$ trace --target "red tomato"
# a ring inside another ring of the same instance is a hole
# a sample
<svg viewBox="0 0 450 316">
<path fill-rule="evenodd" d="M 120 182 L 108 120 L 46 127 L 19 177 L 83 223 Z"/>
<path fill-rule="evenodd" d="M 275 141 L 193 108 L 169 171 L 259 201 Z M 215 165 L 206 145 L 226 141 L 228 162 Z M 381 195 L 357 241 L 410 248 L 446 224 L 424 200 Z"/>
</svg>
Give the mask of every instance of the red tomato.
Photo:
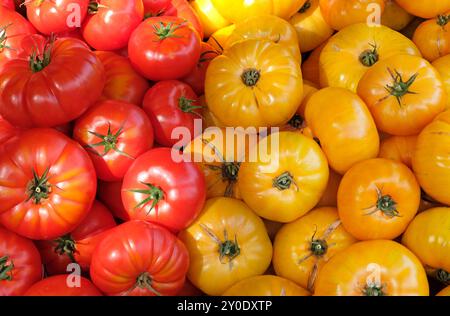
<svg viewBox="0 0 450 316">
<path fill-rule="evenodd" d="M 1 5 L 11 10 L 15 10 L 15 5 L 14 0 L 1 0 L 0 2 L 0 6 Z"/>
<path fill-rule="evenodd" d="M 100 97 L 104 86 L 105 78 L 103 65 L 82 41 L 72 38 L 62 38 L 48 44 L 42 56 L 32 55 L 30 60 L 14 60 L 7 63 L 0 74 L 0 114 L 14 125 L 25 127 L 49 127 L 66 123 L 78 117 Z"/>
<path fill-rule="evenodd" d="M 189 85 L 179 81 L 172 80 L 161 81 L 154 85 L 146 94 L 143 103 L 143 108 L 150 118 L 155 131 L 155 138 L 158 144 L 168 147 L 171 147 L 177 143 L 178 139 L 172 138 L 172 133 L 175 128 L 183 127 L 189 130 L 189 134 L 193 136 L 189 139 L 186 139 L 182 146 L 186 145 L 195 137 L 203 131 L 201 129 L 195 132 L 194 125 L 194 120 L 201 118 L 201 107 L 198 97 Z"/>
<path fill-rule="evenodd" d="M 150 17 L 161 16 L 165 15 L 166 11 L 172 10 L 172 5 L 171 0 L 143 0 L 144 9 L 145 15 L 146 18 Z"/>
<path fill-rule="evenodd" d="M 34 284 L 24 295 L 27 296 L 102 296 L 101 292 L 87 279 L 83 277 L 79 277 L 79 284 L 76 285 L 75 276 L 68 275 L 62 274 L 64 275 L 58 275 L 46 278 L 39 282 Z"/>
<path fill-rule="evenodd" d="M 133 31 L 141 22 L 144 16 L 144 9 L 142 0 L 95 0 L 90 3 L 89 8 L 90 15 L 87 17 L 82 29 L 83 35 L 87 43 L 98 50 L 117 50 L 127 46 L 128 41 Z"/>
<path fill-rule="evenodd" d="M 139 157 L 129 169 L 124 178 L 122 189 L 122 200 L 125 208 L 131 219 L 147 220 L 164 226 L 174 231 L 179 231 L 189 226 L 199 214 L 203 207 L 206 195 L 206 186 L 203 174 L 193 162 L 175 162 L 172 158 L 171 148 L 158 148 L 149 151 Z"/>
<path fill-rule="evenodd" d="M 122 181 L 114 182 L 110 182 L 98 181 L 98 188 L 97 192 L 98 196 L 98 199 L 104 203 L 112 213 L 114 217 L 125 221 L 129 221 L 129 217 L 123 205 L 121 195 Z"/>
<path fill-rule="evenodd" d="M 149 119 L 143 110 L 139 107 L 133 104 L 111 100 L 99 102 L 76 121 L 74 129 L 74 139 L 86 148 L 94 164 L 99 179 L 106 181 L 120 181 L 123 177 L 130 166 L 137 157 L 153 147 L 153 129 Z"/>
<path fill-rule="evenodd" d="M 20 129 L 17 128 L 12 125 L 1 116 L 0 117 L 0 145 L 4 143 L 8 140 L 17 135 L 20 133 Z"/>
<path fill-rule="evenodd" d="M 197 64 L 193 69 L 187 76 L 182 79 L 182 81 L 190 85 L 196 94 L 200 95 L 204 94 L 204 89 L 206 74 L 207 69 L 211 61 L 216 57 L 221 54 L 217 51 L 210 45 L 202 41 L 201 46 L 202 48 L 200 58 Z"/>
<path fill-rule="evenodd" d="M 52 0 L 40 0 L 36 1 L 26 1 L 27 16 L 29 20 L 36 28 L 41 33 L 49 35 L 52 33 L 62 32 L 75 29 L 75 28 L 80 27 L 82 22 L 87 15 L 89 0 L 60 0 L 56 1 Z"/>
<path fill-rule="evenodd" d="M 92 254 L 96 246 L 104 236 L 106 231 L 116 226 L 113 216 L 105 206 L 98 201 L 94 201 L 92 208 L 87 216 L 77 228 L 70 233 L 51 241 L 38 241 L 37 245 L 41 254 L 48 275 L 63 274 L 67 273 L 67 266 L 71 263 L 78 263 L 83 271 L 89 271 Z"/>
<path fill-rule="evenodd" d="M 102 99 L 108 99 L 121 101 L 135 104 L 141 106 L 144 96 L 150 85 L 147 80 L 137 73 L 131 65 L 129 59 L 112 52 L 102 51 L 95 51 L 97 56 L 104 65 L 106 76 L 106 83 L 103 92 Z"/>
<path fill-rule="evenodd" d="M 103 292 L 108 295 L 150 296 L 159 295 L 175 295 L 183 287 L 189 264 L 189 256 L 186 248 L 180 240 L 163 227 L 142 221 L 130 221 L 118 226 L 109 232 L 98 245 L 93 254 L 90 272 L 91 277 L 95 285 Z"/>
<path fill-rule="evenodd" d="M 129 57 L 134 67 L 147 78 L 154 81 L 177 79 L 181 78 L 189 74 L 195 66 L 200 57 L 201 51 L 200 38 L 196 32 L 182 19 L 175 17 L 153 17 L 146 20 L 137 27 L 131 36 L 128 47 Z"/>
<path fill-rule="evenodd" d="M 0 154 L 0 222 L 6 228 L 28 238 L 45 240 L 57 238 L 75 229 L 88 213 L 94 199 L 96 190 L 96 177 L 94 168 L 89 157 L 79 144 L 54 129 L 31 129 L 23 132 L 20 136 L 5 143 Z"/>
<path fill-rule="evenodd" d="M 84 39 L 81 33 L 81 29 L 79 28 L 76 29 L 67 31 L 56 33 L 56 38 L 60 38 L 69 37 L 78 39 L 84 41 Z"/>
<path fill-rule="evenodd" d="M 33 242 L 14 233 L 0 227 L 0 296 L 11 296 L 22 295 L 29 287 L 42 278 L 41 258 L 39 253 Z"/>
</svg>

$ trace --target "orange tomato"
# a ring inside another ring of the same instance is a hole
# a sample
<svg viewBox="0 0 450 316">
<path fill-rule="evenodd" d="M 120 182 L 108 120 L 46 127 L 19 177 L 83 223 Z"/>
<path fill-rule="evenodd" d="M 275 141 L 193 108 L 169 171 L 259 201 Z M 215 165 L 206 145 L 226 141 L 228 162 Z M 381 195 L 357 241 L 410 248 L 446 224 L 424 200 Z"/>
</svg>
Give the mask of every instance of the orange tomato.
<svg viewBox="0 0 450 316">
<path fill-rule="evenodd" d="M 400 162 L 404 164 L 410 168 L 412 168 L 412 158 L 414 153 L 417 140 L 417 135 L 413 136 L 392 136 L 385 139 L 381 141 L 379 157 L 389 159 Z"/>
<path fill-rule="evenodd" d="M 225 44 L 235 27 L 235 25 L 231 24 L 214 32 L 209 38 L 207 42 L 207 44 L 211 45 L 216 51 L 218 51 L 222 52 L 225 46 Z"/>
<path fill-rule="evenodd" d="M 315 84 L 315 85 L 320 86 L 320 78 L 319 63 L 320 55 L 327 42 L 325 42 L 312 51 L 308 58 L 303 62 L 301 68 L 304 80 L 307 80 Z"/>
<path fill-rule="evenodd" d="M 342 176 L 331 169 L 330 172 L 328 183 L 324 193 L 323 194 L 320 200 L 316 206 L 317 207 L 333 206 L 336 207 L 337 205 L 337 194 L 340 182 L 341 182 Z"/>
<path fill-rule="evenodd" d="M 368 22 L 372 14 L 377 12 L 381 15 L 384 10 L 385 4 L 384 0 L 320 0 L 320 7 L 326 22 L 335 30 L 340 30 L 350 25 L 358 23 L 364 23 Z"/>
<path fill-rule="evenodd" d="M 450 296 L 450 286 L 447 286 L 447 287 L 440 291 L 436 296 Z"/>
<path fill-rule="evenodd" d="M 432 18 L 449 10 L 450 10 L 450 0 L 417 0 L 413 1 L 411 0 L 396 0 L 397 4 L 411 14 L 419 17 L 426 18 Z"/>
<path fill-rule="evenodd" d="M 316 281 L 315 296 L 429 296 L 428 280 L 422 265 L 415 255 L 405 247 L 393 241 L 385 240 L 374 240 L 355 243 L 332 257 L 322 268 Z"/>
<path fill-rule="evenodd" d="M 309 296 L 310 293 L 293 282 L 289 280 L 273 275 L 265 275 L 261 276 L 256 276 L 240 281 L 228 289 L 222 296 L 234 296 L 238 297 L 245 296 L 294 296 Z"/>
<path fill-rule="evenodd" d="M 379 149 L 379 136 L 374 122 L 367 107 L 361 99 L 355 94 L 348 90 L 340 88 L 325 88 L 313 94 L 306 105 L 305 116 L 307 125 L 311 130 L 314 136 L 319 140 L 320 144 L 328 159 L 330 165 L 337 173 L 344 174 L 353 165 L 357 162 L 372 158 L 377 157 Z"/>
<path fill-rule="evenodd" d="M 360 81 L 357 91 L 359 96 L 364 100 L 370 110 L 379 130 L 392 135 L 403 136 L 416 135 L 440 113 L 445 110 L 447 102 L 447 96 L 439 73 L 425 60 L 417 56 L 403 55 L 398 55 L 379 62 L 367 71 Z"/>
<path fill-rule="evenodd" d="M 203 128 L 205 129 L 209 127 L 225 127 L 225 125 L 218 120 L 215 116 L 209 109 L 206 102 L 204 94 L 198 98 L 201 106 L 202 106 L 202 110 L 203 124 L 204 124 Z"/>
<path fill-rule="evenodd" d="M 300 49 L 302 53 L 310 51 L 318 47 L 330 37 L 331 37 L 334 31 L 325 21 L 322 15 L 319 5 L 319 0 L 307 0 L 298 13 L 291 17 L 290 22 L 294 27 L 297 33 Z"/>
<path fill-rule="evenodd" d="M 277 234 L 274 243 L 274 251 L 273 262 L 275 271 L 278 275 L 291 280 L 313 292 L 315 280 L 323 265 L 332 257 L 356 241 L 343 227 L 340 222 L 336 208 L 325 207 L 313 210 L 306 215 L 293 222 L 284 225 Z"/>
<path fill-rule="evenodd" d="M 430 197 L 443 204 L 450 205 L 450 159 L 449 155 L 450 141 L 450 110 L 442 113 L 419 134 L 413 159 L 413 169 L 418 180 L 422 188 Z"/>
<path fill-rule="evenodd" d="M 450 54 L 450 11 L 448 13 L 426 21 L 419 25 L 413 36 L 413 41 L 418 47 L 425 59 L 429 60 L 431 62 L 440 57 Z"/>
<path fill-rule="evenodd" d="M 432 64 L 439 73 L 444 84 L 444 87 L 447 93 L 447 108 L 450 108 L 450 53 L 449 55 L 436 59 Z"/>
<path fill-rule="evenodd" d="M 385 8 L 383 13 L 381 17 L 381 24 L 386 26 L 394 30 L 399 31 L 405 28 L 414 18 L 414 17 L 397 4 L 394 0 L 385 0 Z"/>
<path fill-rule="evenodd" d="M 409 223 L 417 213 L 420 202 L 420 188 L 414 175 L 411 170 L 401 163 L 381 158 L 377 158 L 364 161 L 353 166 L 343 177 L 338 189 L 338 205 L 339 215 L 345 229 L 359 240 L 380 239 L 394 239 L 405 231 Z"/>
</svg>

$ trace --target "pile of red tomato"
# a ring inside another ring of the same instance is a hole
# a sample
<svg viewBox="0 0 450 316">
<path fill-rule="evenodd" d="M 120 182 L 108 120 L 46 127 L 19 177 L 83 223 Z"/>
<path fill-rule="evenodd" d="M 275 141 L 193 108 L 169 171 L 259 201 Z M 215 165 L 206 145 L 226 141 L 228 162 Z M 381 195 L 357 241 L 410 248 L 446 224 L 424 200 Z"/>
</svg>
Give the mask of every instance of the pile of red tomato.
<svg viewBox="0 0 450 316">
<path fill-rule="evenodd" d="M 450 295 L 450 0 L 277 0 L 255 1 L 233 0 L 42 0 L 36 1 L 0 0 L 0 295 L 43 295 L 92 296 L 105 295 L 348 296 Z M 256 144 L 251 144 L 252 132 L 272 127 L 268 135 L 259 135 Z M 180 127 L 189 137 L 180 138 Z"/>
</svg>

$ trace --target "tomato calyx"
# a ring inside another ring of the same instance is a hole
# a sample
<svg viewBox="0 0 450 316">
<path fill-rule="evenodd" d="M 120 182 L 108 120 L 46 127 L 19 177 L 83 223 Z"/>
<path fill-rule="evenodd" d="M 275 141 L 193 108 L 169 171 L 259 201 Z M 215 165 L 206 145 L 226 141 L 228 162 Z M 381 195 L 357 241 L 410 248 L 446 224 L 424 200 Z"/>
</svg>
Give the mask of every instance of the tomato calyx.
<svg viewBox="0 0 450 316">
<path fill-rule="evenodd" d="M 9 265 L 8 262 L 9 258 L 8 256 L 4 256 L 0 258 L 0 281 L 5 281 L 3 280 L 10 281 L 11 281 L 13 277 L 12 272 L 13 268 L 14 270 L 14 265 L 13 261 L 9 261 Z"/>
<path fill-rule="evenodd" d="M 76 244 L 70 234 L 68 234 L 53 240 L 56 245 L 53 251 L 59 255 L 67 255 L 71 261 L 73 263 L 77 263 L 73 254 L 77 252 L 76 248 Z"/>
<path fill-rule="evenodd" d="M 393 80 L 393 81 L 392 85 L 387 85 L 385 88 L 389 93 L 392 96 L 396 97 L 397 101 L 401 107 L 401 101 L 404 95 L 409 94 L 416 94 L 415 92 L 409 91 L 410 88 L 418 76 L 418 73 L 416 73 L 410 77 L 407 81 L 404 81 L 401 74 L 396 70 L 395 69 L 392 73 L 392 70 L 388 68 L 388 71 L 391 76 Z"/>
<path fill-rule="evenodd" d="M 369 283 L 371 284 L 366 284 L 366 285 L 363 290 L 363 295 L 368 296 L 385 296 L 385 294 L 383 290 L 383 285 L 382 285 L 375 283 Z"/>
<path fill-rule="evenodd" d="M 437 20 L 437 24 L 442 27 L 445 27 L 450 21 L 450 15 L 438 15 Z"/>
<path fill-rule="evenodd" d="M 153 279 L 152 278 L 148 272 L 144 272 L 139 275 L 136 280 L 136 285 L 134 286 L 142 289 L 146 289 L 158 296 L 163 296 L 157 290 L 153 288 L 152 283 L 153 283 Z"/>
<path fill-rule="evenodd" d="M 2 52 L 5 48 L 9 49 L 10 47 L 6 45 L 6 42 L 8 38 L 7 33 L 7 29 L 13 24 L 11 23 L 8 24 L 4 26 L 0 26 L 0 52 Z"/>
<path fill-rule="evenodd" d="M 154 30 L 154 34 L 159 37 L 160 42 L 161 41 L 168 38 L 181 38 L 181 36 L 175 35 L 174 32 L 185 25 L 185 22 L 181 23 L 177 25 L 174 25 L 173 22 L 168 22 L 165 26 L 164 22 L 160 21 L 158 25 L 153 25 Z"/>
<path fill-rule="evenodd" d="M 112 131 L 110 122 L 108 122 L 108 129 L 106 135 L 93 131 L 88 131 L 88 133 L 97 137 L 101 139 L 101 141 L 97 143 L 85 145 L 90 149 L 90 151 L 102 157 L 109 153 L 112 150 L 116 152 L 121 155 L 131 159 L 135 158 L 121 150 L 117 148 L 117 145 L 119 138 L 123 132 L 123 125 L 114 134 Z M 98 147 L 103 147 L 103 153 L 99 153 L 95 148 Z"/>
<path fill-rule="evenodd" d="M 311 5 L 311 1 L 309 0 L 307 0 L 304 4 L 300 9 L 298 12 L 300 13 L 304 13 L 310 9 Z"/>
<path fill-rule="evenodd" d="M 300 115 L 297 113 L 287 122 L 289 123 L 287 124 L 296 129 L 300 129 L 303 126 L 304 122 L 304 118 Z"/>
<path fill-rule="evenodd" d="M 446 272 L 448 271 L 442 269 L 438 269 L 437 271 L 436 269 L 435 276 L 436 280 L 445 284 L 450 284 L 450 272 Z"/>
<path fill-rule="evenodd" d="M 316 240 L 312 240 L 310 248 L 311 253 L 312 253 L 316 256 L 322 256 L 326 253 L 328 248 L 328 244 L 326 240 L 324 239 L 314 239 Z"/>
<path fill-rule="evenodd" d="M 52 191 L 52 186 L 48 181 L 48 177 L 49 167 L 44 172 L 41 177 L 37 174 L 35 170 L 33 170 L 33 179 L 28 183 L 27 189 L 28 197 L 26 201 L 33 200 L 34 204 L 39 204 L 43 199 L 47 199 Z"/>
<path fill-rule="evenodd" d="M 152 201 L 152 203 L 148 213 L 150 213 L 160 201 L 164 199 L 165 195 L 163 190 L 159 187 L 148 183 L 140 182 L 144 185 L 149 189 L 134 189 L 130 190 L 130 192 L 143 194 L 149 196 L 143 200 L 135 206 L 135 209 L 139 208 L 145 205 L 151 201 Z"/>
<path fill-rule="evenodd" d="M 291 185 L 294 185 L 297 190 L 298 190 L 298 187 L 293 177 L 290 172 L 284 172 L 279 176 L 274 179 L 273 180 L 273 187 L 274 187 L 282 191 L 285 190 L 290 189 Z"/>
<path fill-rule="evenodd" d="M 53 34 L 48 41 L 46 43 L 44 49 L 43 54 L 39 54 L 36 49 L 32 51 L 29 61 L 30 68 L 34 74 L 41 71 L 50 64 L 51 60 L 51 55 L 55 38 Z"/>
<path fill-rule="evenodd" d="M 389 195 L 383 195 L 380 189 L 377 186 L 376 190 L 377 194 L 377 200 L 375 205 L 365 209 L 370 211 L 364 215 L 371 215 L 379 211 L 380 211 L 385 215 L 391 218 L 396 217 L 401 217 L 400 214 L 397 209 L 397 204 L 395 200 Z"/>
<path fill-rule="evenodd" d="M 379 55 L 377 51 L 377 47 L 375 44 L 371 44 L 369 45 L 373 48 L 372 49 L 368 49 L 364 51 L 360 54 L 359 59 L 362 64 L 367 67 L 370 67 L 377 63 L 379 59 Z"/>
<path fill-rule="evenodd" d="M 241 78 L 244 84 L 249 87 L 254 87 L 258 82 L 260 78 L 261 74 L 259 70 L 252 68 L 248 69 L 247 69 L 242 73 Z"/>
<path fill-rule="evenodd" d="M 219 261 L 223 264 L 229 263 L 228 264 L 231 271 L 233 267 L 233 260 L 239 256 L 241 251 L 238 242 L 236 233 L 233 241 L 228 238 L 228 233 L 226 229 L 224 229 L 224 238 L 223 242 L 210 228 L 203 224 L 200 224 L 200 226 L 206 233 L 209 237 L 218 244 Z M 227 258 L 228 262 L 223 259 Z"/>
<path fill-rule="evenodd" d="M 181 96 L 178 101 L 178 106 L 181 110 L 182 112 L 191 114 L 196 115 L 201 117 L 201 115 L 195 111 L 198 109 L 201 109 L 202 107 L 203 106 L 193 105 L 196 101 L 196 100 L 189 99 L 184 96 Z"/>
</svg>

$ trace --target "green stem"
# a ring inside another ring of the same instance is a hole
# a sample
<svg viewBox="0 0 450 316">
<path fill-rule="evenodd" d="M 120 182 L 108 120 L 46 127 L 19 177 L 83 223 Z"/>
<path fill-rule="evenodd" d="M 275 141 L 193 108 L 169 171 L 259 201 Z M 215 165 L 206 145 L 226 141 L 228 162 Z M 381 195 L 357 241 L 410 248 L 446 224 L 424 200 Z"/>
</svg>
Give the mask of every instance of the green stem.
<svg viewBox="0 0 450 316">
<path fill-rule="evenodd" d="M 383 286 L 375 284 L 370 284 L 372 285 L 366 285 L 364 289 L 363 290 L 363 294 L 366 296 L 385 296 L 385 294 L 383 290 Z"/>
<path fill-rule="evenodd" d="M 307 0 L 304 5 L 300 8 L 299 13 L 305 13 L 309 8 L 310 10 L 311 5 L 311 1 L 309 0 Z"/>
<path fill-rule="evenodd" d="M 94 131 L 89 131 L 87 132 L 101 139 L 101 141 L 93 144 L 86 145 L 93 153 L 98 155 L 102 157 L 109 153 L 112 150 L 127 158 L 134 159 L 132 156 L 124 152 L 117 148 L 117 144 L 119 140 L 119 138 L 123 132 L 123 125 L 114 133 L 112 131 L 110 122 L 108 122 L 108 129 L 106 134 L 102 134 Z M 103 153 L 99 153 L 94 149 L 97 147 L 103 147 Z"/>
<path fill-rule="evenodd" d="M 379 60 L 379 56 L 378 54 L 376 45 L 372 45 L 371 43 L 372 49 L 368 49 L 362 52 L 359 58 L 360 61 L 364 66 L 369 67 L 373 66 Z"/>
<path fill-rule="evenodd" d="M 48 181 L 48 177 L 49 167 L 44 172 L 42 176 L 38 175 L 34 169 L 33 172 L 33 179 L 28 183 L 27 188 L 28 197 L 27 201 L 33 200 L 35 204 L 39 204 L 43 199 L 47 199 L 52 190 L 52 186 Z"/>
<path fill-rule="evenodd" d="M 67 255 L 71 261 L 72 263 L 76 263 L 76 261 L 74 255 L 77 252 L 76 247 L 76 243 L 73 239 L 70 234 L 67 234 L 55 240 L 56 247 L 54 248 L 54 252 L 58 254 L 59 255 Z"/>
<path fill-rule="evenodd" d="M 140 274 L 136 280 L 136 287 L 138 287 L 142 289 L 146 289 L 150 291 L 156 295 L 157 296 L 162 296 L 160 292 L 159 292 L 152 286 L 153 280 L 149 273 L 147 272 L 143 272 L 145 273 Z"/>
<path fill-rule="evenodd" d="M 450 15 L 438 15 L 437 19 L 437 23 L 439 26 L 444 27 L 447 25 L 450 20 Z"/>
<path fill-rule="evenodd" d="M 401 101 L 404 95 L 409 94 L 416 94 L 416 93 L 409 90 L 411 86 L 414 82 L 418 76 L 418 73 L 416 73 L 410 77 L 407 81 L 404 81 L 401 74 L 396 70 L 395 69 L 393 73 L 388 67 L 389 74 L 390 74 L 393 80 L 393 81 L 392 85 L 388 85 L 384 88 L 389 92 L 390 95 L 396 97 L 398 103 L 401 107 Z"/>
<path fill-rule="evenodd" d="M 259 70 L 255 69 L 251 68 L 253 69 L 249 69 L 245 70 L 241 76 L 241 78 L 243 82 L 246 86 L 251 87 L 255 86 L 258 82 L 260 78 L 261 75 Z"/>
<path fill-rule="evenodd" d="M 11 281 L 13 277 L 12 272 L 12 271 L 14 268 L 14 264 L 12 260 L 7 265 L 9 258 L 8 256 L 4 256 L 0 258 L 0 281 L 6 280 L 7 281 Z"/>
<path fill-rule="evenodd" d="M 166 24 L 163 23 L 165 22 L 159 22 L 159 25 L 153 25 L 154 30 L 154 34 L 159 37 L 159 40 L 163 40 L 169 38 L 175 38 L 180 37 L 174 34 L 176 30 L 183 26 L 186 23 L 177 24 L 179 25 L 174 25 L 172 21 Z"/>
<path fill-rule="evenodd" d="M 284 173 L 277 177 L 273 180 L 273 186 L 280 190 L 286 190 L 290 188 L 292 184 L 296 185 L 293 176 L 288 172 L 284 172 Z"/>
<path fill-rule="evenodd" d="M 135 207 L 135 209 L 139 208 L 143 206 L 144 206 L 151 201 L 152 201 L 152 203 L 150 209 L 148 212 L 149 214 L 159 202 L 164 199 L 165 195 L 163 190 L 161 188 L 148 183 L 141 183 L 144 184 L 149 189 L 134 189 L 129 191 L 135 193 L 140 193 L 148 196 L 138 204 Z"/>
</svg>

